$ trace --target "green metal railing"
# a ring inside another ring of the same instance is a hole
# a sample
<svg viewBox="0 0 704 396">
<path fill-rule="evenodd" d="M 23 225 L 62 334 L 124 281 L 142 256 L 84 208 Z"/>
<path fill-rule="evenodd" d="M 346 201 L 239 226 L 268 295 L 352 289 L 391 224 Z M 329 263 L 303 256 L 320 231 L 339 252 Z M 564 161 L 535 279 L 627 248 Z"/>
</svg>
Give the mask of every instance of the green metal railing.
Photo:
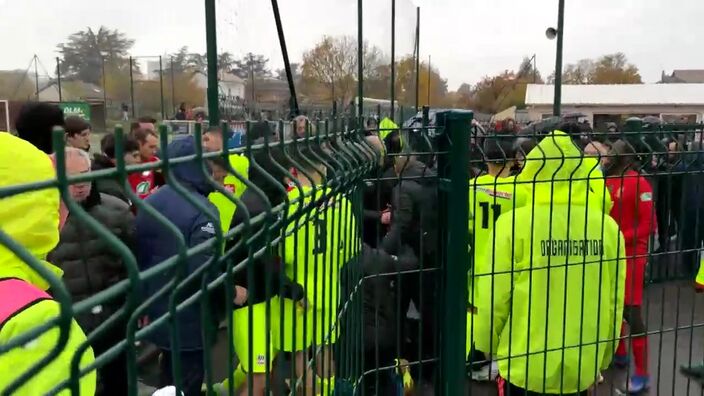
<svg viewBox="0 0 704 396">
<path fill-rule="evenodd" d="M 265 134 L 259 142 L 248 141 L 245 147 L 217 152 L 205 152 L 201 144 L 202 132 L 198 124 L 192 138 L 197 143 L 194 155 L 169 159 L 169 137 L 165 125 L 159 128 L 162 154 L 157 162 L 126 167 L 122 144 L 116 147 L 115 168 L 76 175 L 67 175 L 62 130 L 54 131 L 57 177 L 54 181 L 0 188 L 0 197 L 5 198 L 43 188 L 57 188 L 70 213 L 70 221 L 79 223 L 87 235 L 96 235 L 124 267 L 126 277 L 81 301 L 73 301 L 69 289 L 8 235 L 0 231 L 0 242 L 50 283 L 52 296 L 59 305 L 60 315 L 0 347 L 0 354 L 18 348 L 54 328 L 61 331 L 54 349 L 28 372 L 20 374 L 2 394 L 11 394 L 33 378 L 67 346 L 71 318 L 109 304 L 117 307 L 113 316 L 88 333 L 71 358 L 70 376 L 41 391 L 47 393 L 79 393 L 81 381 L 90 381 L 88 375 L 98 369 L 98 384 L 105 364 L 125 354 L 129 394 L 137 394 L 139 384 L 153 385 L 147 374 L 149 364 L 137 363 L 150 335 L 157 327 L 168 326 L 172 351 L 181 350 L 176 316 L 189 306 L 200 305 L 203 343 L 204 390 L 235 395 L 235 389 L 215 385 L 223 381 L 236 383 L 237 358 L 232 335 L 249 325 L 248 348 L 252 349 L 256 330 L 252 328 L 253 303 L 239 309 L 248 309 L 249 323 L 233 322 L 236 275 L 245 273 L 256 294 L 255 268 L 266 255 L 281 256 L 283 269 L 279 274 L 266 273 L 266 344 L 282 338 L 303 319 L 303 332 L 323 327 L 323 336 L 303 356 L 309 369 L 297 374 L 293 363 L 277 363 L 278 378 L 266 366 L 266 388 L 274 389 L 287 382 L 294 393 L 318 369 L 335 368 L 335 394 L 364 394 L 359 386 L 365 374 L 361 347 L 365 337 L 358 324 L 364 313 L 364 291 L 371 279 L 359 269 L 362 252 L 362 187 L 377 171 L 380 153 L 366 141 L 362 130 L 353 127 L 364 121 L 341 118 L 314 122 L 305 138 L 293 140 L 284 135 L 284 124 L 280 121 L 276 141 Z M 239 210 L 244 211 L 243 221 L 228 230 L 215 229 L 213 238 L 194 247 L 168 217 L 133 192 L 126 177 L 133 172 L 161 171 L 169 188 L 217 225 L 219 217 L 174 174 L 174 167 L 194 161 L 213 190 L 222 194 Z M 113 178 L 123 186 L 138 215 L 151 218 L 163 228 L 164 237 L 174 241 L 176 254 L 149 268 L 141 269 L 133 251 L 70 196 L 69 185 Z M 434 361 L 446 395 L 459 387 L 464 359 L 456 347 L 464 341 L 461 329 L 451 327 L 452 317 L 464 313 L 462 277 L 466 252 L 466 223 L 456 216 L 441 229 L 448 238 L 447 246 L 434 249 L 434 270 L 445 273 L 436 284 L 446 283 L 443 335 L 432 335 L 445 346 L 436 350 L 439 355 L 424 359 L 421 344 L 418 361 L 408 363 L 422 371 L 423 365 Z M 456 215 L 462 208 L 462 195 L 466 193 L 467 131 L 472 113 L 447 112 L 435 129 L 442 149 L 433 151 L 406 146 L 404 156 L 421 154 L 435 156 L 443 169 L 435 184 L 446 188 L 445 199 Z M 213 178 L 210 165 L 218 160 L 265 205 L 263 212 L 251 216 L 245 202 Z M 287 277 L 304 288 L 307 302 L 296 306 L 269 298 L 283 290 L 269 290 L 270 277 Z M 81 360 L 95 342 L 117 327 L 123 336 L 86 366 Z M 280 325 L 276 335 L 274 322 L 283 321 L 286 306 L 295 311 L 312 306 L 323 313 L 320 322 L 305 315 L 293 315 L 293 323 Z M 149 324 L 139 324 L 151 305 L 161 298 L 168 298 L 168 309 L 163 315 L 149 318 Z M 250 178 L 233 168 L 229 160 L 234 154 L 248 158 Z M 194 272 L 186 272 L 187 261 L 206 251 L 211 257 Z M 153 295 L 143 295 L 144 284 L 169 274 L 162 287 Z M 181 378 L 183 363 L 177 353 L 173 353 L 173 378 Z M 332 386 L 314 383 L 314 389 L 332 395 Z M 117 142 L 123 142 L 124 131 L 118 126 L 114 132 Z M 326 340 L 338 336 L 334 348 L 326 346 Z M 310 259 L 299 254 L 299 250 L 316 252 Z M 421 266 L 415 271 L 422 280 L 427 270 Z M 217 302 L 225 306 L 224 312 L 213 312 Z M 267 349 L 265 361 L 272 359 L 275 352 Z M 224 302 L 214 300 L 224 288 Z M 408 132 L 426 134 L 424 127 Z M 390 177 L 400 184 L 404 177 Z M 253 183 L 252 172 L 260 175 Z M 387 276 L 402 276 L 398 271 Z M 321 224 L 330 221 L 322 231 Z"/>
</svg>

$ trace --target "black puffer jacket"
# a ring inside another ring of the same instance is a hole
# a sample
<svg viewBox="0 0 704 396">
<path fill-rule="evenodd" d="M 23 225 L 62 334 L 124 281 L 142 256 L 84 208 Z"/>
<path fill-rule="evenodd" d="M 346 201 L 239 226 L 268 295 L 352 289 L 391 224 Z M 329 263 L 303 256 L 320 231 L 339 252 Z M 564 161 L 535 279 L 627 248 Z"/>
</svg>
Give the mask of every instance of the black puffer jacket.
<svg viewBox="0 0 704 396">
<path fill-rule="evenodd" d="M 81 301 L 109 287 L 126 278 L 126 270 L 122 260 L 96 232 L 91 229 L 75 215 L 70 213 L 61 232 L 59 244 L 48 256 L 48 261 L 58 266 L 64 271 L 63 280 L 74 301 Z M 134 219 L 126 203 L 112 196 L 100 193 L 93 187 L 90 194 L 82 206 L 86 212 L 116 236 L 131 249 L 133 249 Z M 121 304 L 118 298 L 108 305 L 96 307 L 90 312 L 79 315 L 76 319 L 86 333 L 92 330 L 110 316 Z"/>
<path fill-rule="evenodd" d="M 125 202 L 130 204 L 129 198 L 125 192 L 125 188 L 119 182 L 116 178 L 102 178 L 95 181 L 95 186 L 98 192 L 116 197 Z M 95 171 L 114 168 L 115 166 L 108 157 L 102 154 L 95 154 L 91 169 Z"/>
<path fill-rule="evenodd" d="M 343 340 L 340 345 L 357 345 L 362 344 L 366 350 L 374 350 L 377 346 L 382 349 L 394 347 L 400 331 L 397 325 L 397 295 L 398 291 L 395 285 L 399 272 L 410 271 L 418 268 L 418 260 L 411 249 L 407 246 L 401 246 L 398 255 L 391 255 L 380 249 L 374 249 L 364 244 L 361 253 L 343 267 L 341 274 L 341 282 L 344 300 L 359 301 L 354 296 L 361 291 L 361 306 L 353 305 L 344 311 L 346 316 L 343 320 Z"/>
<path fill-rule="evenodd" d="M 393 190 L 391 202 L 392 210 L 391 227 L 382 242 L 381 246 L 388 254 L 398 254 L 399 248 L 403 245 L 409 245 L 418 257 L 422 255 L 426 257 L 431 256 L 436 250 L 438 238 L 438 200 L 437 175 L 435 171 L 419 161 L 411 160 L 401 173 L 400 178 Z"/>
</svg>

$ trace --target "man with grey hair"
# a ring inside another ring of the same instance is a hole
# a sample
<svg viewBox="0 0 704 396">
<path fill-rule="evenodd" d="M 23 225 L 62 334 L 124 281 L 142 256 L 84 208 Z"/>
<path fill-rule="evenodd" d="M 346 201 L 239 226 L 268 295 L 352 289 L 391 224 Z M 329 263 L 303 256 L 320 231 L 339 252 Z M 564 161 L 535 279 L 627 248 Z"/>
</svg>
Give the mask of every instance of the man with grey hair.
<svg viewBox="0 0 704 396">
<path fill-rule="evenodd" d="M 75 303 L 102 291 L 126 278 L 126 271 L 124 261 L 95 230 L 73 213 L 69 206 L 69 215 L 61 231 L 58 246 L 47 256 L 49 261 L 63 270 L 63 280 Z M 134 219 L 127 203 L 115 197 L 98 192 L 90 182 L 82 182 L 69 185 L 70 196 L 85 212 L 105 228 L 111 231 L 129 248 L 133 248 Z M 122 353 L 98 370 L 98 395 L 127 395 L 127 380 L 125 355 Z M 119 298 L 110 302 L 93 306 L 89 311 L 76 315 L 76 319 L 87 335 L 118 311 L 125 300 Z M 70 177 L 90 172 L 92 164 L 87 153 L 79 148 L 66 148 L 66 172 Z M 91 343 L 97 357 L 125 338 L 124 316 L 121 321 Z"/>
<path fill-rule="evenodd" d="M 293 119 L 292 123 L 293 129 L 291 138 L 296 138 L 298 139 L 306 137 L 306 132 L 310 124 L 311 134 L 312 136 L 314 133 L 310 121 L 307 116 L 303 115 L 298 115 Z"/>
</svg>

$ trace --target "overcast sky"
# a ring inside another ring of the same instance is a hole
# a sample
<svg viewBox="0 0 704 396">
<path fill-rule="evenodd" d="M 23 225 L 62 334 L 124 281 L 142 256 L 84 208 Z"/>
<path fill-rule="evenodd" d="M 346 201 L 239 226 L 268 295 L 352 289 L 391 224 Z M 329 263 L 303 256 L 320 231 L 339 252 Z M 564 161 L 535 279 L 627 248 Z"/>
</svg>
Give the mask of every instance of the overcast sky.
<svg viewBox="0 0 704 396">
<path fill-rule="evenodd" d="M 523 57 L 536 54 L 539 71 L 546 77 L 554 68 L 555 42 L 545 39 L 544 29 L 557 23 L 557 0 L 397 0 L 397 56 L 412 51 L 415 20 L 414 4 L 421 5 L 421 55 L 425 60 L 429 54 L 453 90 L 463 82 L 476 83 L 481 77 L 517 67 Z M 196 51 L 205 52 L 204 0 L 0 0 L 0 10 L 4 34 L 0 44 L 0 69 L 25 69 L 35 53 L 51 73 L 57 45 L 72 33 L 90 26 L 96 29 L 101 25 L 120 30 L 136 40 L 133 55 L 157 55 L 172 52 L 185 45 Z M 581 0 L 567 1 L 565 21 L 565 62 L 621 51 L 638 66 L 646 83 L 658 81 L 662 70 L 704 68 L 704 53 L 701 49 L 701 40 L 704 35 L 704 0 Z M 262 53 L 271 59 L 273 70 L 282 64 L 270 2 L 265 0 L 217 0 L 219 51 L 229 51 L 237 55 L 249 52 Z M 357 34 L 357 0 L 279 0 L 290 56 L 294 62 L 323 35 Z M 364 0 L 364 37 L 390 53 L 390 0 Z"/>
</svg>

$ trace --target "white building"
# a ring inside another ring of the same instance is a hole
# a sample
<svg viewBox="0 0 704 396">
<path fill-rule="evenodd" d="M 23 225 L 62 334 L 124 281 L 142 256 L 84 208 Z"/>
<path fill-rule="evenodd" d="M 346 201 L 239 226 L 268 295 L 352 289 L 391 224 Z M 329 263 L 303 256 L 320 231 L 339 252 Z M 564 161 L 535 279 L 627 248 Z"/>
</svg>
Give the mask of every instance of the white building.
<svg viewBox="0 0 704 396">
<path fill-rule="evenodd" d="M 700 122 L 704 120 L 704 84 L 624 84 L 620 85 L 562 85 L 561 113 L 581 113 L 597 128 L 607 122 L 621 123 L 627 118 L 633 116 L 656 116 L 667 122 Z M 552 115 L 554 92 L 554 86 L 529 84 L 527 88 L 525 102 L 530 120 L 535 121 Z"/>
<path fill-rule="evenodd" d="M 218 84 L 219 86 L 219 95 L 223 95 L 229 97 L 238 97 L 244 100 L 245 94 L 245 81 L 242 79 L 230 73 L 220 73 Z M 192 80 L 201 88 L 206 89 L 208 84 L 207 79 L 207 74 L 203 72 L 195 72 Z"/>
</svg>

